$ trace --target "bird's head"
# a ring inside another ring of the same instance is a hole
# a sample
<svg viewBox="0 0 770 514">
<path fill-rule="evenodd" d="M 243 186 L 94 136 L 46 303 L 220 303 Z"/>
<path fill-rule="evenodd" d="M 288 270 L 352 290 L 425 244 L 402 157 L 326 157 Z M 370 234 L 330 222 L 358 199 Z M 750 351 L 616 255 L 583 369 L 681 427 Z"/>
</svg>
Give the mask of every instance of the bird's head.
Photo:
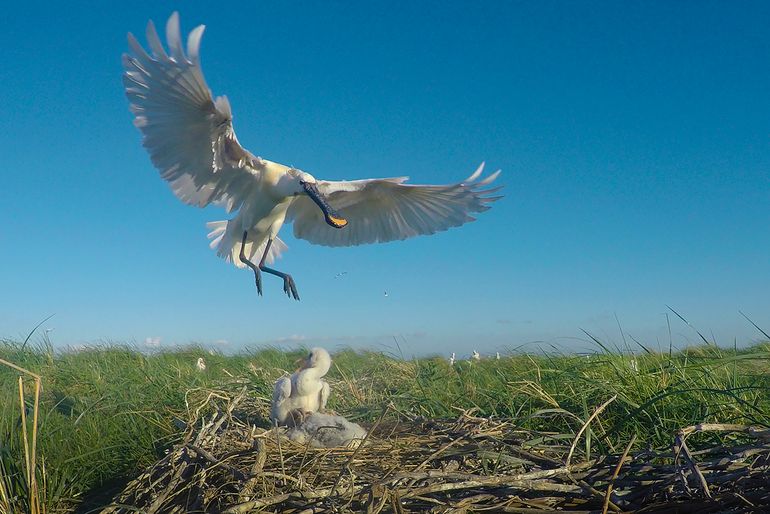
<svg viewBox="0 0 770 514">
<path fill-rule="evenodd" d="M 299 365 L 299 369 L 302 370 L 313 368 L 319 372 L 319 376 L 324 376 L 329 370 L 331 366 L 331 358 L 328 352 L 324 348 L 316 347 L 311 349 L 307 355 L 297 360 L 295 363 Z"/>
<path fill-rule="evenodd" d="M 327 200 L 319 190 L 317 180 L 311 174 L 298 170 L 293 170 L 293 176 L 297 182 L 301 189 L 297 190 L 297 194 L 306 193 L 322 211 L 326 222 L 331 226 L 335 228 L 342 228 L 346 226 L 348 222 L 343 216 L 330 206 Z"/>
</svg>

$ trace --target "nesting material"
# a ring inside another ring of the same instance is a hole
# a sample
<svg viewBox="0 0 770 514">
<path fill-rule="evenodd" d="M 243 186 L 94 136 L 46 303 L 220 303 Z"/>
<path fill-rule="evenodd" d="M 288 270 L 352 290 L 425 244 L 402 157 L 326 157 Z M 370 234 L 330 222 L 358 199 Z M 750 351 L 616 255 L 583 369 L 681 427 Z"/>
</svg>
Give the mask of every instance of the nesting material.
<svg viewBox="0 0 770 514">
<path fill-rule="evenodd" d="M 596 435 L 590 456 L 581 452 L 586 447 L 573 435 L 519 430 L 511 421 L 476 417 L 466 412 L 455 420 L 392 419 L 390 412 L 370 429 L 365 444 L 352 448 L 315 448 L 280 436 L 286 428 L 257 429 L 238 413 L 252 410 L 237 400 L 216 406 L 217 410 L 203 419 L 192 419 L 185 439 L 127 487 L 102 514 L 159 513 L 336 512 L 341 513 L 494 511 L 538 514 L 625 512 L 770 512 L 770 430 L 739 425 L 696 425 L 672 434 L 672 447 L 654 450 L 635 447 L 627 441 L 612 440 L 619 452 L 598 455 L 596 448 L 606 436 Z M 715 431 L 723 433 L 717 445 L 713 445 Z M 697 436 L 697 432 L 710 432 L 710 437 Z M 704 448 L 703 441 L 712 441 L 712 445 Z"/>
</svg>

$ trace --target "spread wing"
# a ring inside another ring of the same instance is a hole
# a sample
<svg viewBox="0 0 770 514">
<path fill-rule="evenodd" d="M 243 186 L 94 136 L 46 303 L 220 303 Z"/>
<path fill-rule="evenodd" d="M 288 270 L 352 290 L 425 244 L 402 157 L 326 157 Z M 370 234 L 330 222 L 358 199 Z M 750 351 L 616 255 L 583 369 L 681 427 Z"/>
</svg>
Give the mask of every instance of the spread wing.
<svg viewBox="0 0 770 514">
<path fill-rule="evenodd" d="M 174 12 L 167 22 L 166 35 L 169 52 L 165 50 L 152 21 L 148 23 L 146 34 L 151 53 L 147 53 L 132 34 L 128 33 L 128 42 L 133 55 L 123 54 L 125 92 L 135 117 L 134 123 L 143 134 L 143 143 L 162 178 L 168 181 L 176 196 L 185 203 L 202 207 L 213 202 L 221 203 L 230 211 L 237 209 L 258 186 L 256 178 L 263 167 L 274 163 L 258 158 L 240 146 L 233 130 L 231 109 L 227 98 L 222 96 L 214 100 L 204 78 L 199 61 L 199 49 L 204 26 L 198 26 L 188 35 L 186 55 L 182 47 L 178 13 Z"/>
<path fill-rule="evenodd" d="M 282 424 L 291 409 L 288 400 L 291 394 L 292 387 L 291 382 L 291 377 L 287 375 L 280 378 L 275 382 L 271 406 L 271 420 L 273 423 Z"/>
<path fill-rule="evenodd" d="M 488 195 L 500 188 L 482 189 L 494 181 L 499 174 L 500 170 L 479 181 L 484 166 L 483 162 L 476 171 L 463 182 L 449 185 L 418 185 L 406 184 L 407 177 L 348 181 L 318 181 L 317 186 L 320 193 L 325 196 L 331 206 L 338 210 L 348 221 L 348 225 L 341 230 L 327 225 L 321 212 L 309 197 L 299 195 L 291 204 L 286 219 L 294 222 L 294 235 L 312 243 L 330 246 L 347 246 L 404 239 L 419 235 L 431 234 L 475 220 L 470 214 L 488 210 L 490 203 L 501 197 Z"/>
</svg>

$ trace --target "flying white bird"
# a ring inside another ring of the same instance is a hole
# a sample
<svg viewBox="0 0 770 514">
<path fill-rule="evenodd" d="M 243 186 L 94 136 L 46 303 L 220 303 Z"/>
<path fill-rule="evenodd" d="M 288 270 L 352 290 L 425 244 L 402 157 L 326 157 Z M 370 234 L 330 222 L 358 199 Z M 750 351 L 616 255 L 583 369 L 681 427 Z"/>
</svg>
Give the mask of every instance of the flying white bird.
<svg viewBox="0 0 770 514">
<path fill-rule="evenodd" d="M 301 415 L 318 411 L 325 408 L 330 392 L 329 384 L 321 378 L 330 370 L 331 360 L 329 353 L 323 348 L 317 347 L 311 349 L 309 353 L 304 359 L 300 359 L 301 366 L 293 375 L 279 378 L 275 383 L 271 407 L 271 421 L 278 425 L 286 425 L 292 411 L 298 410 Z"/>
<path fill-rule="evenodd" d="M 128 42 L 133 55 L 123 54 L 123 80 L 135 124 L 143 134 L 143 144 L 163 179 L 167 180 L 176 196 L 185 203 L 202 207 L 213 203 L 224 207 L 228 213 L 239 211 L 233 219 L 209 223 L 211 244 L 218 254 L 238 267 L 248 266 L 253 270 L 258 294 L 262 294 L 261 271 L 283 278 L 285 294 L 299 300 L 294 280 L 290 275 L 268 267 L 288 247 L 277 236 L 284 222 L 293 222 L 295 236 L 315 244 L 330 246 L 346 246 L 400 240 L 419 235 L 436 233 L 475 220 L 470 214 L 487 210 L 498 197 L 488 195 L 499 188 L 481 189 L 495 181 L 498 171 L 479 181 L 484 163 L 466 181 L 449 185 L 406 185 L 406 177 L 344 181 L 321 181 L 304 171 L 255 156 L 240 145 L 234 131 L 230 103 L 224 95 L 214 99 L 201 70 L 199 52 L 204 26 L 199 26 L 190 32 L 184 51 L 177 12 L 169 17 L 166 27 L 167 52 L 152 22 L 148 23 L 146 32 L 150 53 L 129 32 Z"/>
</svg>

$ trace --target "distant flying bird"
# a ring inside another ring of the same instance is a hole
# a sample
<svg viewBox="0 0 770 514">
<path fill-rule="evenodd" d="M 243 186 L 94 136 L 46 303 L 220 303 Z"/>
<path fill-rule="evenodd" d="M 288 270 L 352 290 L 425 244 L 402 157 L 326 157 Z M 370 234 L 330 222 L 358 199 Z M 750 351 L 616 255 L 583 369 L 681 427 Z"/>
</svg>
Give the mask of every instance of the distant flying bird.
<svg viewBox="0 0 770 514">
<path fill-rule="evenodd" d="M 317 347 L 311 349 L 309 353 L 305 358 L 298 360 L 300 367 L 293 375 L 279 378 L 275 383 L 271 407 L 271 421 L 278 425 L 286 425 L 290 420 L 290 413 L 298 409 L 300 416 L 324 409 L 329 397 L 330 391 L 328 383 L 321 378 L 330 370 L 331 362 L 331 357 L 325 349 Z"/>
<path fill-rule="evenodd" d="M 348 272 L 346 271 L 342 271 L 344 272 L 340 272 L 335 275 L 335 278 L 339 278 L 347 274 Z"/>
<path fill-rule="evenodd" d="M 206 365 L 205 361 L 203 357 L 199 357 L 197 360 L 196 365 L 197 370 L 202 372 L 206 370 Z"/>
<path fill-rule="evenodd" d="M 497 179 L 498 171 L 480 180 L 483 164 L 463 182 L 447 185 L 406 185 L 406 177 L 344 181 L 321 181 L 304 171 L 255 156 L 240 145 L 234 131 L 230 104 L 225 96 L 213 98 L 202 73 L 199 54 L 204 25 L 191 31 L 184 51 L 177 12 L 169 17 L 166 27 L 167 52 L 150 20 L 146 32 L 150 53 L 129 32 L 128 42 L 133 55 L 123 54 L 123 80 L 135 124 L 143 134 L 143 144 L 163 179 L 167 180 L 176 196 L 185 203 L 202 207 L 213 203 L 237 214 L 233 219 L 208 223 L 212 248 L 216 248 L 218 255 L 240 268 L 248 266 L 253 270 L 258 294 L 262 294 L 261 271 L 283 278 L 285 294 L 299 301 L 295 282 L 289 274 L 267 267 L 288 248 L 277 235 L 285 221 L 294 223 L 294 236 L 316 244 L 331 246 L 346 246 L 400 240 L 419 235 L 436 233 L 474 220 L 471 214 L 490 209 L 488 204 L 501 197 L 488 195 L 500 188 L 482 189 Z"/>
</svg>

